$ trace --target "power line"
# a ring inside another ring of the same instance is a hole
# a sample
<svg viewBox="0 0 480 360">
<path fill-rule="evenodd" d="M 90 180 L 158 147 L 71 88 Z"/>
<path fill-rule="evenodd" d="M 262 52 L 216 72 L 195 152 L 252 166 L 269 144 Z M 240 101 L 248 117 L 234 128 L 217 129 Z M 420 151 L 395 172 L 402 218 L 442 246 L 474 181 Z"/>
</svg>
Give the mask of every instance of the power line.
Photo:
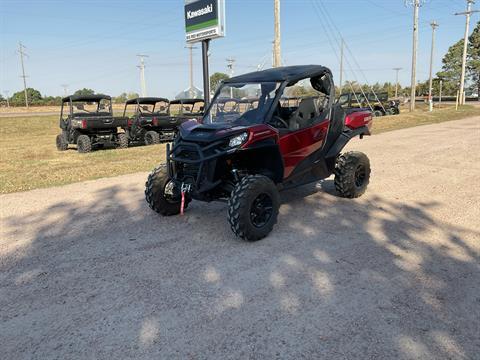
<svg viewBox="0 0 480 360">
<path fill-rule="evenodd" d="M 18 52 L 20 56 L 22 70 L 22 74 L 23 75 L 19 76 L 23 78 L 24 88 L 25 103 L 27 108 L 29 107 L 28 101 L 28 97 L 26 81 L 27 75 L 25 75 L 24 58 L 24 56 L 29 56 L 25 52 L 26 47 L 20 42 L 19 43 L 19 47 Z"/>
</svg>

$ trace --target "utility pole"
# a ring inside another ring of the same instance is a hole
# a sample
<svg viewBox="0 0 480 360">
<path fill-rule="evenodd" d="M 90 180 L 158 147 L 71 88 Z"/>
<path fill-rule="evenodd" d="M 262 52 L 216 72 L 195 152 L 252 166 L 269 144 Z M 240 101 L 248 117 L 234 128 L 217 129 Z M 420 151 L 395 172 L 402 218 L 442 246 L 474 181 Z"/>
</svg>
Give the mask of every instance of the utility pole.
<svg viewBox="0 0 480 360">
<path fill-rule="evenodd" d="M 139 54 L 136 56 L 140 57 L 140 64 L 141 65 L 137 66 L 140 70 L 141 93 L 142 98 L 147 96 L 146 84 L 145 79 L 145 67 L 144 58 L 148 57 L 148 55 L 143 54 Z"/>
<path fill-rule="evenodd" d="M 418 20 L 419 14 L 420 0 L 406 0 L 405 3 L 409 3 L 414 6 L 413 19 L 413 41 L 412 60 L 411 83 L 410 109 L 412 113 L 415 109 L 416 87 L 417 84 L 416 81 L 416 70 L 418 42 Z"/>
<path fill-rule="evenodd" d="M 470 17 L 472 13 L 480 12 L 477 10 L 472 10 L 471 7 L 475 2 L 474 0 L 467 0 L 467 12 L 455 13 L 455 15 L 466 15 L 466 22 L 464 40 L 464 45 L 462 63 L 462 69 L 460 82 L 459 99 L 460 106 L 465 104 L 464 88 L 465 84 L 465 80 L 466 64 L 468 44 L 468 40 L 470 21 Z"/>
<path fill-rule="evenodd" d="M 228 58 L 226 59 L 227 63 L 227 67 L 229 70 L 229 74 L 230 78 L 233 77 L 234 73 L 234 67 L 235 59 L 233 58 Z M 230 97 L 233 98 L 233 89 L 231 86 L 230 91 Z"/>
<path fill-rule="evenodd" d="M 444 80 L 440 79 L 439 86 L 439 107 L 441 107 L 442 99 L 442 93 L 443 81 Z"/>
<path fill-rule="evenodd" d="M 61 88 L 62 86 L 64 90 L 64 95 L 67 96 L 68 94 L 68 84 L 61 84 Z"/>
<path fill-rule="evenodd" d="M 398 98 L 398 93 L 399 77 L 399 71 L 403 69 L 404 68 L 393 68 L 394 71 L 396 71 L 396 75 L 395 90 L 395 98 Z"/>
<path fill-rule="evenodd" d="M 198 48 L 195 47 L 191 44 L 187 45 L 187 47 L 189 50 L 189 69 L 190 73 L 189 82 L 190 82 L 189 91 L 190 98 L 193 98 L 194 96 L 194 92 L 193 69 L 193 50 Z"/>
<path fill-rule="evenodd" d="M 274 42 L 273 67 L 277 67 L 281 66 L 281 55 L 280 38 L 281 40 L 280 33 L 280 0 L 274 0 Z"/>
<path fill-rule="evenodd" d="M 7 108 L 11 107 L 10 106 L 9 101 L 9 92 L 10 91 L 6 90 L 4 92 L 6 99 L 7 104 Z"/>
<path fill-rule="evenodd" d="M 22 69 L 22 73 L 21 77 L 23 78 L 24 88 L 25 104 L 27 108 L 29 107 L 28 102 L 28 97 L 26 81 L 26 77 L 29 77 L 25 75 L 24 60 L 24 56 L 29 56 L 24 52 L 25 47 L 20 41 L 19 43 L 19 48 L 18 52 L 20 55 L 21 65 Z"/>
<path fill-rule="evenodd" d="M 433 110 L 432 88 L 433 82 L 433 74 L 432 76 L 433 70 L 434 46 L 435 46 L 435 33 L 436 29 L 439 25 L 436 21 L 432 21 L 430 25 L 431 25 L 432 29 L 432 35 L 431 54 L 430 61 L 429 82 L 429 93 L 428 97 L 429 103 L 429 111 L 432 112 Z"/>
<path fill-rule="evenodd" d="M 343 73 L 344 49 L 344 40 L 342 36 L 341 40 L 341 44 L 340 59 L 340 68 L 339 87 L 339 91 L 341 95 L 342 93 Z"/>
</svg>

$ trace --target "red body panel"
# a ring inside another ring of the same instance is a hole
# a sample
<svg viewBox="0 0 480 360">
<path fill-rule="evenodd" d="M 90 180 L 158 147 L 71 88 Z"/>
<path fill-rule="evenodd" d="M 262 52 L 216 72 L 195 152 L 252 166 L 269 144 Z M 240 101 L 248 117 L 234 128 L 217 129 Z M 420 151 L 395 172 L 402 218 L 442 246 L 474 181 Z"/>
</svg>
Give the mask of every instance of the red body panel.
<svg viewBox="0 0 480 360">
<path fill-rule="evenodd" d="M 264 124 L 259 124 L 248 128 L 249 137 L 246 143 L 241 148 L 246 148 L 258 141 L 273 137 L 275 138 L 275 142 L 278 143 L 279 138 L 279 134 L 278 130 L 268 125 Z"/>
<path fill-rule="evenodd" d="M 355 129 L 366 125 L 369 131 L 372 125 L 372 115 L 370 111 L 357 111 L 359 112 L 354 112 L 346 116 L 345 122 L 345 126 L 346 126 L 351 129 Z"/>
<path fill-rule="evenodd" d="M 298 164 L 304 159 L 315 151 L 320 149 L 322 147 L 328 131 L 329 122 L 328 118 L 327 120 L 308 128 L 301 129 L 291 133 L 286 134 L 280 137 L 279 144 L 284 162 L 284 178 L 287 178 Z"/>
</svg>

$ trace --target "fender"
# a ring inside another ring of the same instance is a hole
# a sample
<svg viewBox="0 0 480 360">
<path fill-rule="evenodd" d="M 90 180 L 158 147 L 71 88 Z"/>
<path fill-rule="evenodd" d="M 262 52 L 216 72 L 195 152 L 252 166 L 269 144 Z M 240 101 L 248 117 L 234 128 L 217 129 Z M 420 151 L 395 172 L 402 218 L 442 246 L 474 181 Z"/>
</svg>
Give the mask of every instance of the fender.
<svg viewBox="0 0 480 360">
<path fill-rule="evenodd" d="M 353 129 L 345 129 L 332 146 L 326 155 L 326 158 L 336 158 L 337 155 L 340 154 L 343 149 L 350 140 L 355 137 L 359 135 L 361 139 L 365 135 L 371 135 L 369 128 L 367 126 L 363 126 Z"/>
</svg>

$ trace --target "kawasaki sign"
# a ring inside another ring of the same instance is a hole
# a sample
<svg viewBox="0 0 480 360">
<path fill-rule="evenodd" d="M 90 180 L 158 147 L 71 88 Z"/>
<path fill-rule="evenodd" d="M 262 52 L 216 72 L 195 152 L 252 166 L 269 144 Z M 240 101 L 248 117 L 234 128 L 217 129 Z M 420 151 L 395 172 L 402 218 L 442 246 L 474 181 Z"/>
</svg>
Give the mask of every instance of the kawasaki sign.
<svg viewBox="0 0 480 360">
<path fill-rule="evenodd" d="M 214 38 L 223 37 L 225 33 L 224 14 L 224 0 L 185 0 L 185 16 L 186 38 L 187 42 L 191 43 Z"/>
</svg>

